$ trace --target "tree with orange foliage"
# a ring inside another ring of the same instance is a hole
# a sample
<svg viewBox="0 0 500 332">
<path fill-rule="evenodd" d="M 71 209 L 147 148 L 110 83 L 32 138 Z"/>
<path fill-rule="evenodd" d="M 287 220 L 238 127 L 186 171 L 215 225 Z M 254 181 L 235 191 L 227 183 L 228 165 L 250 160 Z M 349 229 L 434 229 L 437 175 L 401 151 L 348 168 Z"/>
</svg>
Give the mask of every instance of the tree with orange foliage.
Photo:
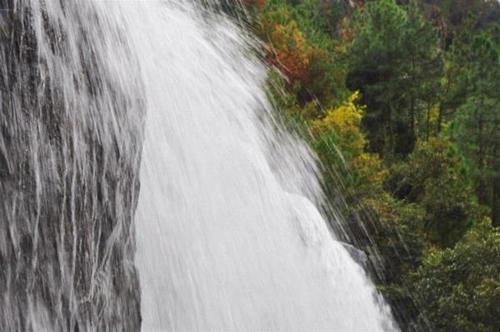
<svg viewBox="0 0 500 332">
<path fill-rule="evenodd" d="M 259 8 L 263 8 L 266 4 L 266 0 L 242 0 L 242 3 L 247 6 L 255 6 Z"/>
<path fill-rule="evenodd" d="M 312 48 L 307 42 L 303 34 L 298 27 L 296 22 L 290 18 L 290 13 L 286 10 L 277 10 L 279 9 L 263 14 L 260 21 L 262 37 L 266 41 L 267 55 L 268 62 L 274 65 L 279 69 L 291 80 L 296 80 L 304 82 L 309 79 L 309 66 L 312 54 Z"/>
</svg>

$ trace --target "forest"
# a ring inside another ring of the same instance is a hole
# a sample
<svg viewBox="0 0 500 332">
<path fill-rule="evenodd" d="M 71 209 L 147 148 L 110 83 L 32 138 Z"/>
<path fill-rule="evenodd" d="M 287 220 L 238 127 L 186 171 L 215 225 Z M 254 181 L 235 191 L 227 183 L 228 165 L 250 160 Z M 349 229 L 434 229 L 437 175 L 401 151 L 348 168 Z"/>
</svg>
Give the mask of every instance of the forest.
<svg viewBox="0 0 500 332">
<path fill-rule="evenodd" d="M 347 1 L 325 0 L 244 0 L 249 22 L 261 40 L 266 62 L 271 65 L 268 82 L 269 92 L 286 126 L 305 139 L 317 154 L 322 166 L 323 185 L 328 199 L 343 216 L 340 221 L 332 216 L 332 227 L 339 229 L 342 237 L 368 254 L 368 269 L 391 308 L 399 325 L 403 331 L 500 331 L 500 2 L 484 0 L 359 0 Z"/>
</svg>

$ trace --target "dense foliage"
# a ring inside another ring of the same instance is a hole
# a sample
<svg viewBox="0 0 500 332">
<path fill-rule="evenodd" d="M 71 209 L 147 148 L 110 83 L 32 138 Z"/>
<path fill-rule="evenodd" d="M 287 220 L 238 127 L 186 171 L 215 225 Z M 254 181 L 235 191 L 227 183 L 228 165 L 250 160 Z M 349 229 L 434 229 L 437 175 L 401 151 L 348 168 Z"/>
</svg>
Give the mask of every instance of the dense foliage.
<svg viewBox="0 0 500 332">
<path fill-rule="evenodd" d="M 301 133 L 318 155 L 324 170 L 324 188 L 330 199 L 345 216 L 345 224 L 340 227 L 344 238 L 367 251 L 378 287 L 393 307 L 394 315 L 403 330 L 474 331 L 500 331 L 500 2 L 491 0 L 356 0 L 249 0 L 244 2 L 263 42 L 267 61 L 286 77 L 269 72 L 270 95 L 282 110 L 285 123 Z"/>
</svg>

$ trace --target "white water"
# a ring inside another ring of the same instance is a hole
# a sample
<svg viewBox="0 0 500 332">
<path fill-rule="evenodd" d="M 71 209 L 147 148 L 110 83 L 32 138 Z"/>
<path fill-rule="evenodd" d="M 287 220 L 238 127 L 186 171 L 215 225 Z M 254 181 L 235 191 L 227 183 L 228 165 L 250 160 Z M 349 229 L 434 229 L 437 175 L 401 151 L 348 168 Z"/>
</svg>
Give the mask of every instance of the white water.
<svg viewBox="0 0 500 332">
<path fill-rule="evenodd" d="M 368 331 L 394 329 L 389 309 L 382 302 L 364 272 L 333 237 L 316 207 L 322 199 L 312 155 L 302 143 L 276 128 L 264 90 L 266 69 L 252 53 L 252 39 L 223 17 L 200 11 L 183 2 L 144 1 L 102 2 L 103 10 L 115 11 L 125 27 L 141 68 L 148 114 L 141 170 L 141 190 L 136 218 L 137 246 L 136 263 L 140 271 L 144 330 L 309 330 Z"/>
</svg>

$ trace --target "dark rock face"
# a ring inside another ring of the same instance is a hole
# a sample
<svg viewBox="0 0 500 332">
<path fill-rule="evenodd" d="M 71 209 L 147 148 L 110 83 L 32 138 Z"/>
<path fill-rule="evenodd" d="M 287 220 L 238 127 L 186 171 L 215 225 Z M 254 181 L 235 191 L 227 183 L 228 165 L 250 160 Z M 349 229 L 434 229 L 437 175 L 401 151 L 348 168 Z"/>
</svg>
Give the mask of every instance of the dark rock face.
<svg viewBox="0 0 500 332">
<path fill-rule="evenodd" d="M 139 190 L 138 174 L 141 150 L 144 106 L 140 96 L 141 86 L 133 77 L 139 77 L 137 66 L 129 52 L 124 33 L 88 1 L 46 0 L 0 0 L 0 308 L 0 330 L 98 330 L 137 331 L 140 327 L 140 292 L 137 273 L 133 261 L 135 251 L 133 217 Z"/>
</svg>

